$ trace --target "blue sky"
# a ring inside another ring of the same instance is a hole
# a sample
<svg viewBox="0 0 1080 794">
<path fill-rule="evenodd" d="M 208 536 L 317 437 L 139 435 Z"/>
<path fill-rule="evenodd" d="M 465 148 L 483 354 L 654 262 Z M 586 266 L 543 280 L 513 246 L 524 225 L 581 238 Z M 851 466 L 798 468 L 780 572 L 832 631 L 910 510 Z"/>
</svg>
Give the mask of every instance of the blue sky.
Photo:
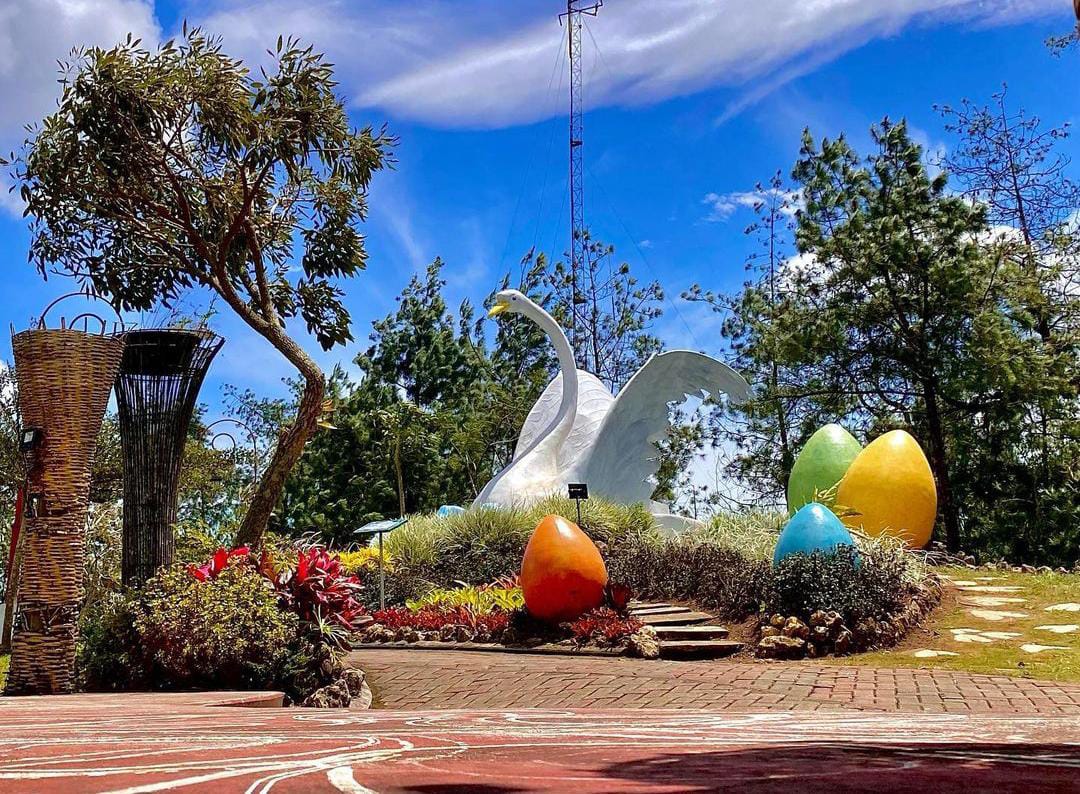
<svg viewBox="0 0 1080 794">
<path fill-rule="evenodd" d="M 642 280 L 660 279 L 671 301 L 656 330 L 670 347 L 693 347 L 719 354 L 718 318 L 677 298 L 694 281 L 719 291 L 737 288 L 750 242 L 741 234 L 751 215 L 743 208 L 719 216 L 705 197 L 744 193 L 779 169 L 790 170 L 805 125 L 818 136 L 845 133 L 858 145 L 865 145 L 868 125 L 886 115 L 908 118 L 920 140 L 937 151 L 951 143 L 932 104 L 986 99 L 1006 81 L 1013 100 L 1053 125 L 1076 119 L 1080 106 L 1077 52 L 1056 60 L 1047 53 L 1042 40 L 1073 25 L 1069 0 L 803 0 L 609 0 L 586 34 L 586 213 L 594 236 L 612 242 Z M 11 0 L 0 14 L 0 148 L 8 150 L 19 141 L 21 125 L 47 113 L 55 91 L 53 65 L 73 44 L 112 44 L 130 29 L 152 42 L 169 36 L 185 17 L 223 35 L 229 50 L 255 61 L 280 33 L 302 35 L 337 63 L 343 91 L 357 124 L 386 124 L 400 139 L 397 169 L 376 175 L 367 226 L 370 269 L 346 285 L 357 342 L 320 357 L 325 364 L 347 363 L 365 347 L 371 321 L 386 314 L 409 277 L 437 255 L 445 259 L 451 299 L 479 301 L 530 247 L 560 254 L 567 245 L 564 38 L 556 18 L 559 2 L 475 0 L 396 2 L 389 0 L 191 0 Z M 0 208 L 0 277 L 5 319 L 20 330 L 49 300 L 72 287 L 58 278 L 44 284 L 26 261 L 27 234 L 14 200 Z M 228 339 L 203 392 L 214 413 L 225 382 L 276 395 L 289 368 L 269 346 L 223 313 L 214 324 Z M 10 344 L 4 334 L 0 358 L 10 360 Z M 194 295 L 189 306 L 197 310 L 204 296 Z"/>
</svg>

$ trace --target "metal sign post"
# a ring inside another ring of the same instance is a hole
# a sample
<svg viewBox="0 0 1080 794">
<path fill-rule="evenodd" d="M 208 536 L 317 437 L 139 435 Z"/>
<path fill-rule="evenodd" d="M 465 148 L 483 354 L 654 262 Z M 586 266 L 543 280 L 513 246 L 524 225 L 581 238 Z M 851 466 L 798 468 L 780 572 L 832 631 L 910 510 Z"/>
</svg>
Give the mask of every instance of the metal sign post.
<svg viewBox="0 0 1080 794">
<path fill-rule="evenodd" d="M 589 499 L 588 486 L 584 483 L 570 483 L 568 486 L 568 497 L 576 501 L 577 513 L 577 522 L 580 528 L 581 520 L 581 501 Z"/>
<path fill-rule="evenodd" d="M 376 534 L 378 539 L 379 563 L 379 588 L 380 610 L 385 609 L 385 572 L 383 546 L 383 536 L 388 533 L 406 524 L 408 519 L 402 518 L 371 522 L 364 525 L 355 531 L 353 535 Z"/>
</svg>

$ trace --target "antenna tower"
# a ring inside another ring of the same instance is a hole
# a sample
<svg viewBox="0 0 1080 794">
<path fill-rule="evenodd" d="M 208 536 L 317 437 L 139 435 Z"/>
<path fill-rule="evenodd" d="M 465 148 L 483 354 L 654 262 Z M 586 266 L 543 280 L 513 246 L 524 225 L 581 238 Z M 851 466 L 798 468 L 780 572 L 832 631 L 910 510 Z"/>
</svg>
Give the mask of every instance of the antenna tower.
<svg viewBox="0 0 1080 794">
<path fill-rule="evenodd" d="M 579 305 L 583 300 L 579 293 L 586 265 L 586 242 L 584 212 L 583 144 L 583 79 L 581 57 L 581 37 L 584 15 L 596 17 L 603 4 L 603 0 L 567 0 L 566 11 L 559 15 L 560 21 L 565 17 L 568 27 L 568 45 L 570 76 L 569 151 L 569 181 L 571 236 L 571 287 L 572 291 L 571 334 L 575 350 L 580 349 L 580 324 L 578 320 Z"/>
</svg>

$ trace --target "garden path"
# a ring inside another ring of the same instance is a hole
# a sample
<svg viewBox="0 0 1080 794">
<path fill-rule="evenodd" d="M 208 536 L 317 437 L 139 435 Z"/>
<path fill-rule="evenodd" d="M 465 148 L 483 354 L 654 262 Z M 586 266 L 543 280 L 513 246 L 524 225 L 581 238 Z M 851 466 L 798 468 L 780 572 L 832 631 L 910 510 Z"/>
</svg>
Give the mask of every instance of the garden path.
<svg viewBox="0 0 1080 794">
<path fill-rule="evenodd" d="M 940 572 L 947 581 L 948 590 L 944 605 L 927 621 L 916 629 L 896 648 L 849 657 L 835 662 L 847 665 L 887 667 L 929 666 L 947 670 L 1016 675 L 1038 679 L 1080 683 L 1080 623 L 1072 612 L 1080 587 L 1080 575 L 1052 573 L 1037 574 L 984 570 L 948 569 Z"/>
<path fill-rule="evenodd" d="M 604 657 L 582 657 L 471 651 L 431 650 L 390 647 L 361 649 L 350 654 L 348 662 L 365 670 L 378 707 L 395 709 L 478 708 L 678 708 L 768 712 L 777 711 L 842 710 L 890 712 L 974 714 L 1080 715 L 1080 685 L 922 669 L 889 669 L 802 663 L 754 662 L 684 662 Z"/>
</svg>

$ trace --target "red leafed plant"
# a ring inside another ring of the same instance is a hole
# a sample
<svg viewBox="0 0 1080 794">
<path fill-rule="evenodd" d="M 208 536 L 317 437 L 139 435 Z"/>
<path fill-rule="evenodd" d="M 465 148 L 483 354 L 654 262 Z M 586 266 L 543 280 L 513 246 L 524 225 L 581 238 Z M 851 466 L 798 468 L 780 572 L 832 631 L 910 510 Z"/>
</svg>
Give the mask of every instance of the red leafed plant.
<svg viewBox="0 0 1080 794">
<path fill-rule="evenodd" d="M 474 632 L 485 630 L 490 634 L 495 634 L 505 629 L 509 621 L 509 613 L 502 610 L 480 613 L 467 606 L 448 607 L 426 606 L 418 610 L 411 610 L 405 607 L 396 607 L 377 611 L 373 616 L 375 622 L 389 629 L 410 628 L 420 631 L 437 631 L 448 626 L 463 626 Z"/>
<path fill-rule="evenodd" d="M 250 549 L 246 546 L 242 546 L 230 551 L 220 547 L 207 562 L 200 566 L 188 565 L 187 570 L 192 577 L 201 582 L 216 579 L 231 561 L 241 559 L 246 560 L 250 558 Z"/>
<path fill-rule="evenodd" d="M 325 621 L 347 630 L 354 629 L 359 618 L 366 613 L 359 598 L 362 585 L 358 577 L 345 573 L 338 558 L 323 548 L 315 547 L 299 552 L 295 568 L 288 568 L 280 573 L 276 572 L 268 553 L 264 551 L 260 559 L 256 560 L 246 545 L 231 551 L 221 548 L 202 566 L 188 565 L 187 572 L 200 583 L 215 579 L 234 560 L 239 564 L 255 565 L 277 592 L 283 608 L 296 613 L 302 621 L 313 622 Z"/>
<path fill-rule="evenodd" d="M 362 585 L 358 577 L 344 573 L 340 561 L 325 549 L 314 547 L 298 553 L 297 567 L 285 571 L 272 580 L 285 605 L 305 621 L 327 620 L 349 630 L 353 629 L 358 619 L 366 613 L 359 599 Z"/>
<path fill-rule="evenodd" d="M 576 620 L 570 623 L 570 629 L 574 639 L 581 644 L 585 644 L 591 641 L 595 641 L 605 644 L 615 644 L 625 639 L 643 627 L 643 623 L 635 618 L 624 616 L 607 607 L 600 607 L 585 614 Z"/>
</svg>

